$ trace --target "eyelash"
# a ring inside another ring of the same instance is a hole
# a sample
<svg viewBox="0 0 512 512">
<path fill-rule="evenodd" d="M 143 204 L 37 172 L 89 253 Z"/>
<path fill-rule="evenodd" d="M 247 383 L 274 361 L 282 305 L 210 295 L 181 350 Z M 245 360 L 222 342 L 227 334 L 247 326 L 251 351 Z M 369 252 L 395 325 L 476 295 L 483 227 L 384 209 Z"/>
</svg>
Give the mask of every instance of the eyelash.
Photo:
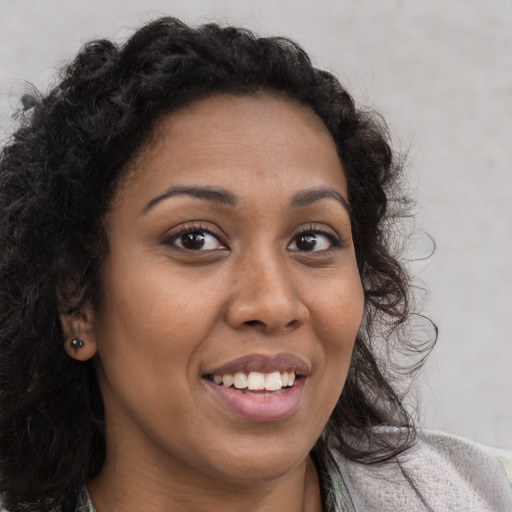
<svg viewBox="0 0 512 512">
<path fill-rule="evenodd" d="M 317 251 L 302 251 L 299 249 L 290 249 L 294 252 L 305 253 L 317 253 L 326 254 L 344 247 L 344 241 L 333 233 L 314 225 L 310 224 L 301 228 L 292 238 L 287 247 L 289 248 L 300 237 L 306 235 L 316 236 L 320 235 L 325 237 L 329 240 L 330 246 L 328 249 Z M 201 233 L 211 235 L 218 241 L 221 246 L 216 250 L 224 250 L 229 248 L 223 240 L 224 237 L 220 231 L 210 227 L 206 227 L 200 222 L 184 226 L 178 231 L 171 234 L 163 240 L 164 244 L 173 246 L 182 237 L 188 234 Z M 178 249 L 193 252 L 208 252 L 216 249 L 205 250 L 197 249 L 189 249 L 185 247 L 178 247 Z"/>
<path fill-rule="evenodd" d="M 327 254 L 344 247 L 345 245 L 343 240 L 333 233 L 317 226 L 310 224 L 310 225 L 302 227 L 293 237 L 291 241 L 288 245 L 288 247 L 301 236 L 308 235 L 321 235 L 327 238 L 331 245 L 328 249 L 320 251 L 302 251 L 296 250 L 293 252 L 299 252 L 309 254 L 316 253 Z"/>
<path fill-rule="evenodd" d="M 219 243 L 222 247 L 217 248 L 223 250 L 229 247 L 223 242 L 223 236 L 221 232 L 210 227 L 204 227 L 201 222 L 199 222 L 184 226 L 176 232 L 172 233 L 163 240 L 163 243 L 167 245 L 174 245 L 182 237 L 188 234 L 201 233 L 210 235 L 214 237 Z M 208 252 L 204 251 L 196 250 L 178 246 L 177 248 L 183 250 L 193 252 Z"/>
</svg>

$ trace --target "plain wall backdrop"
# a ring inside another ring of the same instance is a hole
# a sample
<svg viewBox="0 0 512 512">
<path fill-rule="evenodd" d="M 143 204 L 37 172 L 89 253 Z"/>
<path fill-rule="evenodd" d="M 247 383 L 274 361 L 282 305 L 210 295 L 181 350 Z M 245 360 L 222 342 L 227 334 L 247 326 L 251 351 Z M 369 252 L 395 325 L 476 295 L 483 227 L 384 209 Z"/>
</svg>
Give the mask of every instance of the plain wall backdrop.
<svg viewBox="0 0 512 512">
<path fill-rule="evenodd" d="M 160 0 L 135 1 L 131 0 L 0 0 L 0 127 L 2 138 L 9 133 L 10 118 L 28 81 L 45 91 L 54 72 L 89 39 L 107 36 L 121 41 L 142 23 L 162 15 L 173 15 L 193 24 L 214 21 L 245 26 L 263 35 L 285 35 L 302 44 L 318 66 L 334 71 L 359 102 L 381 112 L 393 131 L 396 146 L 409 151 L 410 183 L 416 192 L 418 237 L 413 256 L 422 258 L 432 250 L 430 240 L 421 234 L 421 227 L 435 239 L 436 251 L 430 259 L 410 264 L 429 294 L 425 310 L 439 325 L 440 333 L 437 346 L 419 383 L 422 407 L 422 425 L 455 433 L 489 444 L 512 448 L 512 0 L 245 0 Z"/>
</svg>

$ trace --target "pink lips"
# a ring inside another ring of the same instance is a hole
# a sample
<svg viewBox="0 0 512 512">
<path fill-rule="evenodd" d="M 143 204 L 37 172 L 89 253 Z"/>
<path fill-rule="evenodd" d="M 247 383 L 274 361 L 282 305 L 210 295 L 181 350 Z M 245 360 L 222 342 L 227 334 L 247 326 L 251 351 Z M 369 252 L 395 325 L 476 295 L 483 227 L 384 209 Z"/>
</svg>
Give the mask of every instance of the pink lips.
<svg viewBox="0 0 512 512">
<path fill-rule="evenodd" d="M 252 393 L 246 390 L 241 390 L 216 384 L 208 378 L 204 378 L 203 382 L 224 407 L 236 415 L 255 422 L 269 422 L 281 420 L 291 415 L 297 409 L 304 391 L 306 381 L 311 371 L 311 365 L 291 354 L 279 354 L 270 357 L 258 354 L 243 357 L 208 371 L 207 376 L 234 373 L 240 371 L 248 373 L 254 371 L 265 373 L 276 371 L 294 371 L 297 377 L 293 386 L 273 392 L 262 392 Z"/>
</svg>

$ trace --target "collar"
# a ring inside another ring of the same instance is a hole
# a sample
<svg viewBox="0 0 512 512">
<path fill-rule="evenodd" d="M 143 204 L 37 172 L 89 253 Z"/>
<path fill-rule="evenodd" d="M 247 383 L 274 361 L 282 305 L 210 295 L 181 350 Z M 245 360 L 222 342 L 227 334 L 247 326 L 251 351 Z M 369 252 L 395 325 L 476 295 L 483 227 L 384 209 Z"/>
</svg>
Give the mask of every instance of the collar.
<svg viewBox="0 0 512 512">
<path fill-rule="evenodd" d="M 329 448 L 319 449 L 316 446 L 311 453 L 312 458 L 315 464 L 317 471 L 319 480 L 322 499 L 322 508 L 323 512 L 356 512 L 355 508 L 342 475 L 336 462 Z"/>
</svg>

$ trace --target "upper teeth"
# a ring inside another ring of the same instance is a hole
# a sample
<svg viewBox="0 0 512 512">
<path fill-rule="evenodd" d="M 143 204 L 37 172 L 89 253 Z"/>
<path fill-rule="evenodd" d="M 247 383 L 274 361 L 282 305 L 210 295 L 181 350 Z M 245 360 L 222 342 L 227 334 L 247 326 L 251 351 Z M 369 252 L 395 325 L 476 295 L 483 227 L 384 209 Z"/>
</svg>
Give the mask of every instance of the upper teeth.
<svg viewBox="0 0 512 512">
<path fill-rule="evenodd" d="M 233 386 L 238 389 L 261 390 L 275 391 L 287 386 L 292 386 L 295 380 L 295 374 L 293 371 L 289 372 L 282 372 L 276 371 L 271 373 L 249 372 L 248 374 L 243 372 L 237 372 L 233 374 L 213 375 L 213 381 L 217 384 L 221 384 L 226 387 Z"/>
</svg>

